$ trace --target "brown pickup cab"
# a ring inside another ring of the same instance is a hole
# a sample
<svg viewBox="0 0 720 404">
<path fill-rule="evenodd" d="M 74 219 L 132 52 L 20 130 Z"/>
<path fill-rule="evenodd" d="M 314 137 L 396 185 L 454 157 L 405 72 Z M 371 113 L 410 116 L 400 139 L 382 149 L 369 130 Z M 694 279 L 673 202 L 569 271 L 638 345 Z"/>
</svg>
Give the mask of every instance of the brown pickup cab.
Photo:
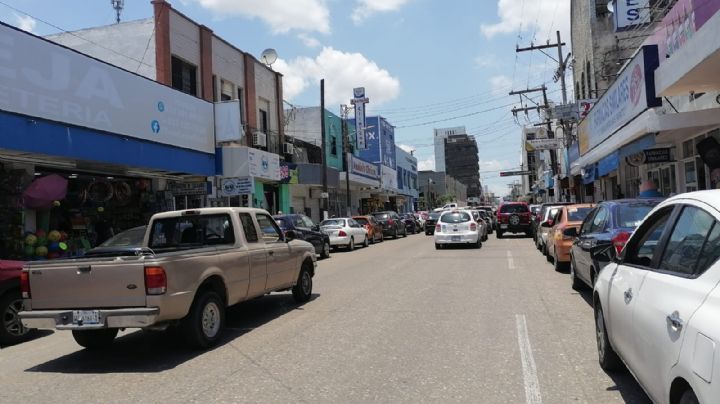
<svg viewBox="0 0 720 404">
<path fill-rule="evenodd" d="M 311 298 L 316 259 L 313 246 L 282 232 L 267 211 L 248 208 L 205 208 L 200 209 L 158 213 L 151 218 L 142 247 L 88 258 L 27 263 L 21 275 L 21 288 L 24 300 L 24 310 L 19 315 L 26 327 L 71 330 L 77 343 L 87 348 L 98 348 L 111 344 L 120 329 L 137 328 L 161 330 L 176 325 L 192 346 L 206 348 L 217 343 L 224 325 L 226 307 L 272 292 L 291 290 L 295 301 L 306 302 Z"/>
</svg>

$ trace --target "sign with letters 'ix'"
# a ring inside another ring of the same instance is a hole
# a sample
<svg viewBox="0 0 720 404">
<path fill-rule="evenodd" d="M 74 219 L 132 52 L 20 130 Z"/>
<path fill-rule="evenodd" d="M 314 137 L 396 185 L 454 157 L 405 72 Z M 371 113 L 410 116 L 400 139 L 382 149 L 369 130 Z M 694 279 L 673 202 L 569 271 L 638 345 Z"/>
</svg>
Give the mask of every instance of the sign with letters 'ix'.
<svg viewBox="0 0 720 404">
<path fill-rule="evenodd" d="M 215 153 L 213 104 L 165 86 L 143 77 L 1 23 L 0 24 L 0 110 L 49 120 L 203 152 L 210 154 Z"/>
</svg>

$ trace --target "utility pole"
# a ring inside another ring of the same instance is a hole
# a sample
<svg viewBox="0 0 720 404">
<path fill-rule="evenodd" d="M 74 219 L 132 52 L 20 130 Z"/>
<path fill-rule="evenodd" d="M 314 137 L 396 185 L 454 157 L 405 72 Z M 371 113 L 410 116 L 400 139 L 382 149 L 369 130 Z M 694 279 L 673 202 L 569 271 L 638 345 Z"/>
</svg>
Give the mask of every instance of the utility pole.
<svg viewBox="0 0 720 404">
<path fill-rule="evenodd" d="M 320 85 L 320 103 L 321 121 L 320 126 L 321 136 L 322 170 L 323 204 L 323 211 L 320 216 L 324 219 L 328 218 L 326 213 L 329 209 L 328 179 L 327 176 L 327 149 L 325 115 L 325 80 L 321 78 Z"/>
<path fill-rule="evenodd" d="M 555 77 L 561 81 L 563 105 L 567 103 L 567 91 L 566 87 L 565 74 L 567 66 L 567 62 L 570 56 L 569 53 L 567 58 L 563 57 L 562 48 L 566 44 L 561 41 L 561 35 L 559 30 L 556 31 L 557 39 L 557 43 L 553 44 L 548 43 L 544 45 L 537 46 L 531 43 L 531 46 L 523 48 L 516 47 L 516 53 L 528 51 L 539 50 L 545 54 L 545 55 L 554 60 L 559 64 L 558 70 L 556 72 Z M 558 52 L 558 60 L 543 51 L 544 49 L 548 49 L 550 48 L 557 48 Z"/>
<path fill-rule="evenodd" d="M 350 144 L 347 124 L 347 120 L 350 109 L 347 105 L 341 105 L 342 131 L 345 166 L 346 197 L 346 216 L 349 217 L 352 215 L 351 210 L 351 205 L 350 184 L 349 175 L 351 162 L 350 161 Z"/>
</svg>

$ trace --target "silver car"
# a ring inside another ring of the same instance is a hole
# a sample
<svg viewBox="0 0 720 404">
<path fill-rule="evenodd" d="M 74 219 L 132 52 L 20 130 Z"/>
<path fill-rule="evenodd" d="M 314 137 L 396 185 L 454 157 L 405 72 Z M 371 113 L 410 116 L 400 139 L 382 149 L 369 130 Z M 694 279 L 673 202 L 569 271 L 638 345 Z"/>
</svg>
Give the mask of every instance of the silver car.
<svg viewBox="0 0 720 404">
<path fill-rule="evenodd" d="M 361 244 L 366 248 L 369 244 L 368 234 L 365 228 L 352 218 L 333 218 L 322 221 L 320 224 L 321 231 L 328 235 L 330 240 L 331 248 L 344 247 L 350 251 L 354 250 L 356 245 Z"/>
</svg>

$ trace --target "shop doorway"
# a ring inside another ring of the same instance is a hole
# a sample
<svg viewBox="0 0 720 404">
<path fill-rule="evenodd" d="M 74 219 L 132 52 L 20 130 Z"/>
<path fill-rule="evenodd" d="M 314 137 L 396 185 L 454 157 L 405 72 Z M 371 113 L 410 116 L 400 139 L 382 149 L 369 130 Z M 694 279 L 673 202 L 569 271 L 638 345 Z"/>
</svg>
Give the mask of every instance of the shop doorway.
<svg viewBox="0 0 720 404">
<path fill-rule="evenodd" d="M 648 179 L 653 181 L 657 186 L 660 193 L 665 196 L 668 196 L 677 192 L 676 180 L 675 173 L 676 175 L 675 164 L 670 165 L 648 171 Z"/>
</svg>

